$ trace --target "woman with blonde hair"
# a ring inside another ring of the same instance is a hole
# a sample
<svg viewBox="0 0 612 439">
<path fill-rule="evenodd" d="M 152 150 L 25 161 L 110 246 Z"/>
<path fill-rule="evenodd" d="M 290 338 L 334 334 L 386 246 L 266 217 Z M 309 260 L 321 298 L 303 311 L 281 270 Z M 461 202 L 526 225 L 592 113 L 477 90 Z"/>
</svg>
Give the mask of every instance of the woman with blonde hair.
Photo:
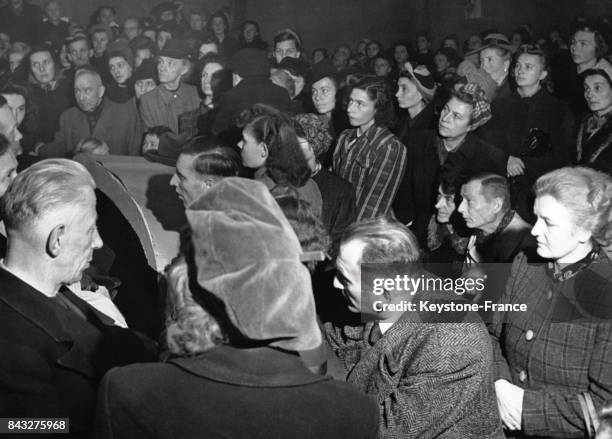
<svg viewBox="0 0 612 439">
<path fill-rule="evenodd" d="M 612 179 L 603 173 L 584 167 L 565 167 L 541 176 L 534 185 L 536 222 L 531 232 L 537 239 L 537 256 L 520 253 L 514 260 L 511 274 L 501 300 L 502 304 L 524 304 L 526 311 L 497 313 L 491 327 L 495 357 L 493 374 L 501 418 L 507 429 L 527 436 L 578 437 L 588 431 L 589 420 L 582 408 L 581 401 L 590 401 L 597 410 L 612 396 L 612 271 L 612 265 L 604 248 L 612 243 Z"/>
</svg>

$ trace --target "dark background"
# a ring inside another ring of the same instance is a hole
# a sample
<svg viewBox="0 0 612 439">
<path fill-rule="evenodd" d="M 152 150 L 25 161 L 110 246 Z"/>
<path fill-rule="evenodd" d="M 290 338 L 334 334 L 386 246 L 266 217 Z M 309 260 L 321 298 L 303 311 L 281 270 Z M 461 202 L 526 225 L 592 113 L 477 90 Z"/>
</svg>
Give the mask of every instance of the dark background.
<svg viewBox="0 0 612 439">
<path fill-rule="evenodd" d="M 464 12 L 467 0 L 203 0 L 184 0 L 187 11 L 197 7 L 212 12 L 222 6 L 229 6 L 234 10 L 238 24 L 247 17 L 260 23 L 264 40 L 271 41 L 276 31 L 284 27 L 291 27 L 302 35 L 307 51 L 322 46 L 332 50 L 340 44 L 348 44 L 353 48 L 361 37 L 381 40 L 386 46 L 396 39 L 405 38 L 413 40 L 415 31 L 429 29 L 434 39 L 434 47 L 438 46 L 439 40 L 447 33 L 457 33 L 462 41 L 472 32 L 492 28 L 497 28 L 508 35 L 519 23 L 528 22 L 538 31 L 545 33 L 554 26 L 567 27 L 574 16 L 581 14 L 594 18 L 612 14 L 612 0 L 482 0 L 482 18 L 465 20 Z M 60 0 L 67 15 L 78 23 L 87 24 L 89 16 L 100 5 L 107 4 L 116 8 L 120 20 L 128 15 L 144 16 L 160 0 Z M 27 0 L 43 6 L 46 0 Z M 0 0 L 2 5 L 7 0 Z"/>
</svg>

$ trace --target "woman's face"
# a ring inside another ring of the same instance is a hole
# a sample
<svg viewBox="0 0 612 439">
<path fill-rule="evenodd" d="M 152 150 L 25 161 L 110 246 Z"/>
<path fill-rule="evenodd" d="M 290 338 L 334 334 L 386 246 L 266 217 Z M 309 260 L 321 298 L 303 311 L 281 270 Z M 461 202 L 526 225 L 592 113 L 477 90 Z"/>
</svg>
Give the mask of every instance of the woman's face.
<svg viewBox="0 0 612 439">
<path fill-rule="evenodd" d="M 204 95 L 209 96 L 213 96 L 213 91 L 211 87 L 211 81 L 214 74 L 215 73 L 223 69 L 223 68 L 220 64 L 213 62 L 208 62 L 202 70 L 201 83 L 201 87 Z"/>
<path fill-rule="evenodd" d="M 319 114 L 326 114 L 331 112 L 335 108 L 336 98 L 336 87 L 333 81 L 330 78 L 326 77 L 312 84 L 312 98 L 315 108 Z"/>
<path fill-rule="evenodd" d="M 380 58 L 380 57 L 376 59 L 374 63 L 374 67 L 375 75 L 379 77 L 386 77 L 391 71 L 391 67 L 389 63 L 385 58 Z"/>
<path fill-rule="evenodd" d="M 574 34 L 571 43 L 570 50 L 574 63 L 579 65 L 591 63 L 596 61 L 596 49 L 595 32 L 579 31 Z"/>
<path fill-rule="evenodd" d="M 458 138 L 467 134 L 470 130 L 471 117 L 473 109 L 472 105 L 464 102 L 453 96 L 447 103 L 441 112 L 438 126 L 438 130 L 441 137 L 451 139 Z"/>
<path fill-rule="evenodd" d="M 249 43 L 253 42 L 257 35 L 258 34 L 257 29 L 255 25 L 251 23 L 249 23 L 244 26 L 243 33 L 243 35 L 245 42 Z"/>
<path fill-rule="evenodd" d="M 534 210 L 537 220 L 530 233 L 537 238 L 537 252 L 540 256 L 548 259 L 552 259 L 560 263 L 570 263 L 575 262 L 579 259 L 575 256 L 582 253 L 580 251 L 584 244 L 589 242 L 591 234 L 575 224 L 571 211 L 553 197 L 549 195 L 543 195 L 535 199 Z"/>
<path fill-rule="evenodd" d="M 408 51 L 406 47 L 402 45 L 396 45 L 394 51 L 394 58 L 398 66 L 403 66 L 406 61 L 407 61 L 409 56 Z"/>
<path fill-rule="evenodd" d="M 449 48 L 454 50 L 458 52 L 459 50 L 457 43 L 454 39 L 450 38 L 444 40 L 443 45 L 444 48 Z"/>
<path fill-rule="evenodd" d="M 24 56 L 24 54 L 20 52 L 14 52 L 9 55 L 9 67 L 11 72 L 15 72 L 15 71 L 21 64 L 23 60 Z"/>
<path fill-rule="evenodd" d="M 253 169 L 258 169 L 265 165 L 267 154 L 266 149 L 262 142 L 258 142 L 252 134 L 246 128 L 242 132 L 242 140 L 236 145 L 240 148 L 242 161 L 244 166 Z"/>
<path fill-rule="evenodd" d="M 319 50 L 320 51 L 316 51 L 313 53 L 312 60 L 313 64 L 316 64 L 324 60 L 325 58 L 324 54 L 323 52 Z"/>
<path fill-rule="evenodd" d="M 437 201 L 435 206 L 436 210 L 436 220 L 440 223 L 448 223 L 452 214 L 456 209 L 455 198 L 455 194 L 447 194 L 443 191 L 441 186 L 439 186 L 438 189 Z"/>
<path fill-rule="evenodd" d="M 374 120 L 376 114 L 375 103 L 369 96 L 365 90 L 355 88 L 351 92 L 347 108 L 347 112 L 350 124 L 355 127 L 362 127 L 368 124 Z"/>
<path fill-rule="evenodd" d="M 480 36 L 478 35 L 473 35 L 469 37 L 468 42 L 468 48 L 470 51 L 478 49 L 483 46 L 482 45 L 482 40 Z"/>
<path fill-rule="evenodd" d="M 117 84 L 125 84 L 128 79 L 132 76 L 132 72 L 133 70 L 129 63 L 122 57 L 111 57 L 108 62 L 109 68 L 111 75 Z"/>
<path fill-rule="evenodd" d="M 498 83 L 506 74 L 510 63 L 509 59 L 505 59 L 501 56 L 496 48 L 488 48 L 481 51 L 480 54 L 481 67 Z"/>
<path fill-rule="evenodd" d="M 519 48 L 523 43 L 522 42 L 522 38 L 520 34 L 518 33 L 513 33 L 511 39 L 511 45 L 515 47 L 515 48 Z"/>
<path fill-rule="evenodd" d="M 604 114 L 608 112 L 612 106 L 612 88 L 607 80 L 602 76 L 598 74 L 587 76 L 584 81 L 584 95 L 588 106 L 591 111 L 600 114 Z"/>
<path fill-rule="evenodd" d="M 190 17 L 190 28 L 195 31 L 202 31 L 204 26 L 204 20 L 201 14 L 192 14 Z"/>
<path fill-rule="evenodd" d="M 434 62 L 436 67 L 436 72 L 440 73 L 444 72 L 450 65 L 450 64 L 447 57 L 442 53 L 437 53 L 434 58 Z"/>
<path fill-rule="evenodd" d="M 376 56 L 380 53 L 380 49 L 377 43 L 368 43 L 366 50 L 366 54 L 368 58 L 373 58 Z"/>
<path fill-rule="evenodd" d="M 212 29 L 215 35 L 225 35 L 226 29 L 225 23 L 223 19 L 220 17 L 214 17 L 211 24 L 212 24 Z"/>
<path fill-rule="evenodd" d="M 399 107 L 403 109 L 407 109 L 419 104 L 423 99 L 421 94 L 415 84 L 410 79 L 405 77 L 398 78 L 398 90 L 395 96 L 397 98 Z"/>
<path fill-rule="evenodd" d="M 172 36 L 169 32 L 163 31 L 159 31 L 157 35 L 157 46 L 159 50 L 163 49 L 166 43 Z"/>
<path fill-rule="evenodd" d="M 539 55 L 535 55 L 524 53 L 519 56 L 515 65 L 514 72 L 517 85 L 522 88 L 532 87 L 536 85 L 547 76 L 547 72 L 544 69 L 542 59 Z"/>
</svg>

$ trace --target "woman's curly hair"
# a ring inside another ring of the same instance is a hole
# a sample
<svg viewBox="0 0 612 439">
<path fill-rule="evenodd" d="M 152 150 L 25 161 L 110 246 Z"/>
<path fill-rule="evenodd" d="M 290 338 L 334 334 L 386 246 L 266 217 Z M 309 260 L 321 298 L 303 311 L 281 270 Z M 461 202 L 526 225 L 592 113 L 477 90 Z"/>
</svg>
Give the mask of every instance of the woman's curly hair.
<svg viewBox="0 0 612 439">
<path fill-rule="evenodd" d="M 215 346 L 226 342 L 226 337 L 219 324 L 214 317 L 194 300 L 190 287 L 187 262 L 181 257 L 168 268 L 166 275 L 168 286 L 166 301 L 166 340 L 170 353 L 179 356 L 187 356 L 198 355 Z"/>
<path fill-rule="evenodd" d="M 368 95 L 370 99 L 374 102 L 376 111 L 374 119 L 376 126 L 392 128 L 396 123 L 396 115 L 390 85 L 383 79 L 373 76 L 368 75 L 352 86 L 351 91 L 357 89 L 365 91 Z"/>
<path fill-rule="evenodd" d="M 291 119 L 273 107 L 262 104 L 257 104 L 249 110 L 242 112 L 240 118 L 243 129 L 253 136 L 257 142 L 262 142 L 268 147 L 268 157 L 265 165 L 269 174 L 277 184 L 298 187 L 304 186 L 310 177 L 311 171 L 300 147 Z"/>
</svg>

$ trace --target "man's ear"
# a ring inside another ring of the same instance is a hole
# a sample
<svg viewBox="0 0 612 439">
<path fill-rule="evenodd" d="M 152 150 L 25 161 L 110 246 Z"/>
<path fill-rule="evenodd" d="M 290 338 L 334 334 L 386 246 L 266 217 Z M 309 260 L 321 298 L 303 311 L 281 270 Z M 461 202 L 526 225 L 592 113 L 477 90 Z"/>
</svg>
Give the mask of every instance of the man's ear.
<svg viewBox="0 0 612 439">
<path fill-rule="evenodd" d="M 500 198 L 495 198 L 493 201 L 493 205 L 492 207 L 494 212 L 496 213 L 500 213 L 502 210 L 503 204 L 503 200 Z"/>
<path fill-rule="evenodd" d="M 544 80 L 548 75 L 548 71 L 547 70 L 543 70 L 540 75 L 539 80 L 540 78 L 540 81 Z"/>
<path fill-rule="evenodd" d="M 99 87 L 99 91 L 100 97 L 103 97 L 105 93 L 105 87 L 106 86 L 102 85 Z"/>
<path fill-rule="evenodd" d="M 65 225 L 61 224 L 54 227 L 49 233 L 47 239 L 46 248 L 47 254 L 54 258 L 58 257 L 61 251 L 65 235 L 66 230 Z"/>
<path fill-rule="evenodd" d="M 94 53 L 94 49 L 92 48 L 93 49 L 89 49 L 88 56 L 91 59 L 93 57 Z"/>
</svg>

